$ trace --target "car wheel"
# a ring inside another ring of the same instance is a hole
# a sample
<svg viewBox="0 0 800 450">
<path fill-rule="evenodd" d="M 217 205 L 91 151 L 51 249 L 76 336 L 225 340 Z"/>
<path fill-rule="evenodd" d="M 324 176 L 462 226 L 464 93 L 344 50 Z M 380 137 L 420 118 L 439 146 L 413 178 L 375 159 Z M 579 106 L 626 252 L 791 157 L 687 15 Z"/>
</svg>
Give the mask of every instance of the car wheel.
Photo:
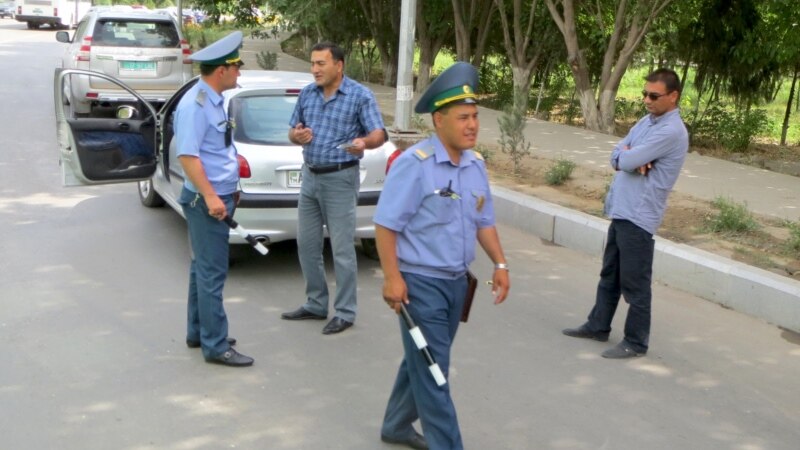
<svg viewBox="0 0 800 450">
<path fill-rule="evenodd" d="M 364 255 L 368 258 L 375 260 L 379 260 L 376 243 L 375 239 L 363 238 L 361 241 L 361 250 Z"/>
<path fill-rule="evenodd" d="M 140 200 L 143 205 L 147 207 L 160 207 L 166 204 L 164 200 L 155 190 L 151 179 L 142 181 L 138 182 L 138 191 Z"/>
</svg>

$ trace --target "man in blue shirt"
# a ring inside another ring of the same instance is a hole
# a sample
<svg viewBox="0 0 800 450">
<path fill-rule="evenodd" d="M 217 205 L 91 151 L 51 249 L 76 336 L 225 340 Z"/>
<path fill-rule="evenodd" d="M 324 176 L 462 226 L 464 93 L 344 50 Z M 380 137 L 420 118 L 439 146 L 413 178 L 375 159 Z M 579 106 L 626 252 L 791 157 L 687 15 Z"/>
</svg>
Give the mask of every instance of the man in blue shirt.
<svg viewBox="0 0 800 450">
<path fill-rule="evenodd" d="M 336 280 L 335 316 L 323 329 L 323 334 L 336 334 L 354 325 L 357 309 L 357 264 L 354 244 L 356 223 L 356 208 L 360 183 L 359 161 L 365 150 L 379 148 L 385 141 L 384 125 L 374 96 L 371 91 L 344 75 L 344 52 L 335 44 L 325 42 L 314 45 L 311 51 L 311 72 L 316 80 L 301 91 L 290 121 L 289 140 L 303 147 L 304 162 L 300 196 L 298 206 L 298 254 L 305 282 L 306 303 L 294 311 L 281 314 L 284 320 L 323 320 L 327 318 L 329 298 L 323 258 L 323 226 L 327 227 L 332 247 Z"/>
<path fill-rule="evenodd" d="M 479 127 L 475 90 L 478 83 L 477 70 L 464 62 L 451 66 L 430 85 L 415 107 L 417 113 L 431 112 L 435 134 L 408 149 L 392 163 L 374 217 L 377 246 L 384 275 L 383 297 L 389 307 L 398 313 L 403 303 L 427 340 L 429 350 L 446 377 L 449 369 L 450 350 L 459 324 L 467 289 L 466 273 L 475 256 L 476 240 L 495 264 L 493 282 L 496 305 L 505 300 L 509 287 L 508 269 L 496 229 L 493 206 L 486 169 L 482 156 L 471 149 L 475 146 Z M 405 353 L 386 410 L 381 432 L 381 440 L 421 449 L 460 450 L 463 445 L 448 384 L 438 386 L 404 324 L 400 321 L 403 344 Z M 415 431 L 412 424 L 419 417 L 425 437 Z"/>
<path fill-rule="evenodd" d="M 612 151 L 610 162 L 617 171 L 605 201 L 605 214 L 611 219 L 595 303 L 586 323 L 577 328 L 563 330 L 564 335 L 607 342 L 611 328 L 611 323 L 621 295 L 629 304 L 623 339 L 618 345 L 602 353 L 603 357 L 617 359 L 629 358 L 643 355 L 648 351 L 651 316 L 651 284 L 654 243 L 653 237 L 663 218 L 668 196 L 680 173 L 688 148 L 688 134 L 679 113 L 678 105 L 681 93 L 680 79 L 674 71 L 667 69 L 658 69 L 647 76 L 643 97 L 648 114 L 637 123 Z"/>
<path fill-rule="evenodd" d="M 221 220 L 234 213 L 239 180 L 239 170 L 236 151 L 231 142 L 232 125 L 225 112 L 222 92 L 235 87 L 242 63 L 238 53 L 243 33 L 236 31 L 192 55 L 191 59 L 200 63 L 201 78 L 182 98 L 176 110 L 174 123 L 176 132 L 177 155 L 186 177 L 179 200 L 187 221 L 192 253 L 188 300 L 188 318 L 186 344 L 191 348 L 200 347 L 207 362 L 233 366 L 251 366 L 255 360 L 239 353 L 231 347 L 236 341 L 228 336 L 228 321 L 223 305 L 222 293 L 228 269 L 229 243 L 229 227 Z"/>
</svg>

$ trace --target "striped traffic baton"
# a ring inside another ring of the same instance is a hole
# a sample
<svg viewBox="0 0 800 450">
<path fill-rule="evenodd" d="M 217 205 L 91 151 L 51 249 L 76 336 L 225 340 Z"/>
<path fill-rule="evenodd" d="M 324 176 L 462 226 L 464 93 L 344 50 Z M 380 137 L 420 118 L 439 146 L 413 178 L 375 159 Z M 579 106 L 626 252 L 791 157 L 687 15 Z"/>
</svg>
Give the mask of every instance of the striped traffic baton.
<svg viewBox="0 0 800 450">
<path fill-rule="evenodd" d="M 408 312 L 404 304 L 401 301 L 401 314 L 406 325 L 413 340 L 423 356 L 434 379 L 438 386 L 444 386 L 447 382 L 443 373 L 430 352 L 428 348 L 428 345 L 420 329 L 416 324 Z"/>
<path fill-rule="evenodd" d="M 268 253 L 268 249 L 262 244 L 258 241 L 245 229 L 240 225 L 228 214 L 223 220 L 228 226 L 243 238 L 256 250 L 263 255 L 265 255 Z"/>
</svg>

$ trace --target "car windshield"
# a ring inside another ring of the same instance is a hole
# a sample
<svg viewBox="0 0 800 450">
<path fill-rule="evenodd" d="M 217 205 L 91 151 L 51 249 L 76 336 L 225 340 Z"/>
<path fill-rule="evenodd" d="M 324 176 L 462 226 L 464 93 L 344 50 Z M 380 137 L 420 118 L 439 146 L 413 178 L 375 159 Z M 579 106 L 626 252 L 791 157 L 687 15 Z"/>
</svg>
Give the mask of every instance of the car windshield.
<svg viewBox="0 0 800 450">
<path fill-rule="evenodd" d="M 296 96 L 273 95 L 269 96 L 239 96 L 232 99 L 229 106 L 229 110 L 235 119 L 236 125 L 234 136 L 234 140 L 241 143 L 267 145 L 294 145 L 288 140 L 289 121 L 297 100 Z"/>
<path fill-rule="evenodd" d="M 92 38 L 92 44 L 99 45 L 122 47 L 176 48 L 180 47 L 180 40 L 178 36 L 176 27 L 169 21 L 138 21 L 122 19 L 107 19 L 96 22 Z"/>
</svg>

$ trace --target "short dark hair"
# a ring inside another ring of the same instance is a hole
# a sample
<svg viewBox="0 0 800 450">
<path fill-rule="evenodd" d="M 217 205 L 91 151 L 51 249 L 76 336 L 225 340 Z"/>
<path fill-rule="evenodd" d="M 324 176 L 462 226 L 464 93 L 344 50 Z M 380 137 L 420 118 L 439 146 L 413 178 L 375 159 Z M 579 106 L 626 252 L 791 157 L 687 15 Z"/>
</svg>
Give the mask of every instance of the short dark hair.
<svg viewBox="0 0 800 450">
<path fill-rule="evenodd" d="M 200 64 L 200 73 L 202 76 L 206 76 L 210 75 L 220 66 L 214 65 L 212 65 Z"/>
<path fill-rule="evenodd" d="M 337 45 L 331 42 L 327 41 L 323 41 L 316 44 L 311 48 L 311 52 L 329 50 L 335 63 L 340 60 L 343 64 L 345 60 L 345 55 L 343 50 Z"/>
<path fill-rule="evenodd" d="M 682 88 L 680 79 L 676 72 L 670 69 L 664 68 L 659 68 L 646 76 L 645 79 L 648 82 L 664 82 L 668 92 L 677 91 L 680 95 Z"/>
</svg>

